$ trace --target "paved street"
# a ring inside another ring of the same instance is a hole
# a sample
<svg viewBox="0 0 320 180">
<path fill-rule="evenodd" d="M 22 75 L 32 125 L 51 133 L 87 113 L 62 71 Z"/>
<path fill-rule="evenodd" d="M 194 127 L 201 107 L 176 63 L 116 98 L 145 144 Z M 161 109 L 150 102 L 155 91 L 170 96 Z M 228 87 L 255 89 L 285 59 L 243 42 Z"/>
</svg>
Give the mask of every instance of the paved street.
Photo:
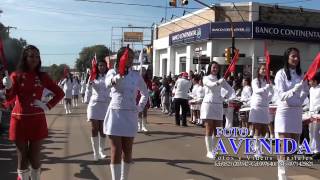
<svg viewBox="0 0 320 180">
<path fill-rule="evenodd" d="M 130 170 L 130 180 L 230 180 L 267 180 L 276 179 L 276 175 L 277 171 L 276 167 L 254 167 L 248 168 L 240 167 L 236 168 L 218 167 L 214 167 L 214 161 L 205 158 L 205 147 L 203 135 L 205 129 L 197 127 L 189 127 L 185 128 L 175 126 L 173 122 L 173 117 L 161 114 L 160 110 L 149 110 L 150 117 L 148 126 L 151 131 L 146 134 L 139 134 L 135 140 L 134 149 L 134 164 Z M 92 160 L 92 153 L 90 139 L 90 124 L 86 121 L 85 106 L 83 105 L 74 110 L 71 115 L 65 115 L 62 106 L 60 104 L 47 115 L 50 134 L 43 146 L 42 171 L 41 179 L 50 180 L 70 180 L 74 179 L 107 180 L 111 179 L 109 167 L 109 156 L 106 160 L 97 162 Z M 14 146 L 6 140 L 7 135 L 2 135 L 0 141 L 0 180 L 14 180 L 16 177 L 16 156 Z M 311 168 L 302 168 L 304 167 L 291 168 L 288 172 L 289 176 L 295 180 L 313 180 L 320 179 L 320 171 L 319 165 L 315 165 Z M 106 152 L 110 156 L 110 150 L 107 146 Z"/>
</svg>

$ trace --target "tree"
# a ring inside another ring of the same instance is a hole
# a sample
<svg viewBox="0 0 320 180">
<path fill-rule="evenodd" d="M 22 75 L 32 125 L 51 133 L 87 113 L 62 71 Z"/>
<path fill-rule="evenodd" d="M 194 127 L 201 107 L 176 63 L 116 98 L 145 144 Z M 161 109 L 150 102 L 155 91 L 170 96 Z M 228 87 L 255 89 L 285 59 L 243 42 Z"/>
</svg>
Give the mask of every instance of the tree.
<svg viewBox="0 0 320 180">
<path fill-rule="evenodd" d="M 91 68 L 91 61 L 96 53 L 97 58 L 98 62 L 100 60 L 104 60 L 105 56 L 110 55 L 111 53 L 110 49 L 103 45 L 94 45 L 96 46 L 92 46 L 83 48 L 79 54 L 79 58 L 76 61 L 76 70 L 80 72 L 85 72 L 87 68 Z"/>
<path fill-rule="evenodd" d="M 64 75 L 64 70 L 66 66 L 69 70 L 70 68 L 69 66 L 65 64 L 62 64 L 58 65 L 54 64 L 49 67 L 47 73 L 48 71 L 48 73 L 54 81 L 58 81 L 62 79 Z"/>
<path fill-rule="evenodd" d="M 18 63 L 20 59 L 23 48 L 24 47 L 25 47 L 27 43 L 26 40 L 22 39 L 23 38 L 18 39 L 12 38 L 10 37 L 6 27 L 1 23 L 0 24 L 0 36 L 3 41 L 4 49 L 5 56 L 8 64 L 8 71 L 11 72 L 15 70 Z"/>
</svg>

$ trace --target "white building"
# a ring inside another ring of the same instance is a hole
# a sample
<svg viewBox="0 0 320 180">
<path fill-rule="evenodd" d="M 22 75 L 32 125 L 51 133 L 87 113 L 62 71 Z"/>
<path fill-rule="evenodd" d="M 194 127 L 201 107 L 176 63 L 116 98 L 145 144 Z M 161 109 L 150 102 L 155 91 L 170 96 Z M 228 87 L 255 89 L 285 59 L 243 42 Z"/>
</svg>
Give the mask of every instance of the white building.
<svg viewBox="0 0 320 180">
<path fill-rule="evenodd" d="M 320 49 L 320 10 L 315 10 L 278 6 L 250 2 L 244 3 L 223 3 L 218 5 L 214 11 L 208 8 L 202 9 L 171 21 L 160 25 L 155 28 L 155 39 L 153 43 L 153 76 L 162 76 L 171 74 L 178 74 L 183 71 L 189 72 L 190 70 L 195 71 L 200 69 L 199 65 L 192 61 L 202 55 L 205 59 L 217 61 L 220 64 L 226 65 L 224 54 L 226 48 L 231 47 L 231 32 L 230 24 L 225 15 L 229 16 L 234 23 L 235 31 L 235 46 L 244 57 L 241 57 L 237 65 L 237 72 L 254 74 L 258 64 L 264 62 L 264 46 L 266 44 L 271 56 L 271 69 L 274 73 L 282 67 L 282 57 L 286 49 L 290 47 L 295 47 L 300 50 L 302 70 L 306 71 Z M 205 64 L 200 66 L 207 66 Z"/>
</svg>

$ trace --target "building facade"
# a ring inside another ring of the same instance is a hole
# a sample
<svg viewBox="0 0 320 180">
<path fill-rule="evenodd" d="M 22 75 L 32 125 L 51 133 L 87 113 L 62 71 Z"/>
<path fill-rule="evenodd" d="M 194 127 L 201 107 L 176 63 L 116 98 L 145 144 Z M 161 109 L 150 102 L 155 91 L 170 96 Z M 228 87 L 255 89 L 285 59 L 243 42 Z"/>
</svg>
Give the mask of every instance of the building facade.
<svg viewBox="0 0 320 180">
<path fill-rule="evenodd" d="M 234 28 L 235 46 L 240 52 L 240 58 L 237 67 L 237 72 L 254 75 L 259 63 L 264 63 L 264 48 L 267 48 L 271 56 L 271 69 L 274 74 L 283 66 L 282 58 L 285 50 L 290 47 L 297 47 L 300 51 L 301 63 L 303 71 L 307 70 L 312 61 L 320 50 L 320 11 L 314 10 L 270 5 L 251 2 L 245 3 L 223 3 L 215 6 L 215 10 L 205 8 L 160 25 L 155 28 L 155 39 L 153 43 L 153 76 L 161 76 L 183 72 L 204 70 L 209 62 L 213 60 L 224 66 L 225 69 L 228 65 L 224 58 L 225 49 L 231 47 L 232 42 L 231 33 L 231 24 L 226 17 L 230 17 L 233 23 Z"/>
</svg>

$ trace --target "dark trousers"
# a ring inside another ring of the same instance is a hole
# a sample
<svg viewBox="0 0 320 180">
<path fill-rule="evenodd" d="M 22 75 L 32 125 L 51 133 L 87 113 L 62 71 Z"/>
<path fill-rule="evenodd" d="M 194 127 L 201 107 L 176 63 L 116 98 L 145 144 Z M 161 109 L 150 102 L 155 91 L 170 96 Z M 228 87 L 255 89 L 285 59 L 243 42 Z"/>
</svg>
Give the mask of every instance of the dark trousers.
<svg viewBox="0 0 320 180">
<path fill-rule="evenodd" d="M 180 125 L 180 107 L 182 107 L 182 125 L 185 126 L 187 125 L 186 119 L 188 108 L 188 101 L 187 99 L 175 98 L 174 102 L 175 104 L 175 117 L 176 125 Z"/>
</svg>

